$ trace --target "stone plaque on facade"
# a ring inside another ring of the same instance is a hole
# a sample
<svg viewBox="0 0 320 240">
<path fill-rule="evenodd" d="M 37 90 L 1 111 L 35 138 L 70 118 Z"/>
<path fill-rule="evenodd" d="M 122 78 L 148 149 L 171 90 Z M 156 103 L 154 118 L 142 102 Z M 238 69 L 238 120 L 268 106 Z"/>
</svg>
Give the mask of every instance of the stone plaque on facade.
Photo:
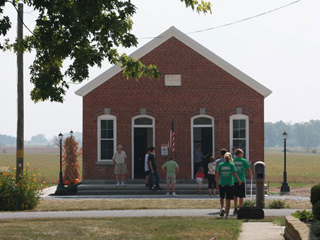
<svg viewBox="0 0 320 240">
<path fill-rule="evenodd" d="M 165 86 L 181 86 L 181 75 L 165 75 Z"/>
</svg>

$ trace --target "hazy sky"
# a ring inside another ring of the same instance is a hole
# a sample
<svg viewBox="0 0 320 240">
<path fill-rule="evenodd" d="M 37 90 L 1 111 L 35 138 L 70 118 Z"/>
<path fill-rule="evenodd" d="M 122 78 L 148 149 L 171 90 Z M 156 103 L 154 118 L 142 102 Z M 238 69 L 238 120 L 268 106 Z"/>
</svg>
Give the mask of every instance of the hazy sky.
<svg viewBox="0 0 320 240">
<path fill-rule="evenodd" d="M 281 120 L 288 122 L 301 122 L 313 119 L 320 119 L 320 112 L 318 107 L 320 100 L 320 0 L 302 0 L 287 7 L 253 19 L 217 29 L 189 34 L 189 36 L 254 79 L 274 92 L 265 99 L 265 121 L 274 122 Z M 139 47 L 151 40 L 147 37 L 154 37 L 167 30 L 170 26 L 174 26 L 183 32 L 188 33 L 223 25 L 263 13 L 293 2 L 286 0 L 222 0 L 212 1 L 212 14 L 203 15 L 186 8 L 179 0 L 131 0 L 138 8 L 137 13 L 134 18 L 134 27 L 133 32 L 139 39 Z M 82 99 L 73 93 L 87 83 L 71 85 L 63 104 L 47 102 L 34 104 L 30 98 L 31 83 L 29 81 L 29 68 L 34 58 L 34 54 L 27 53 L 24 58 L 25 108 L 25 141 L 39 133 L 43 133 L 49 139 L 60 132 L 82 131 Z M 16 136 L 17 96 L 16 90 L 17 76 L 16 57 L 13 52 L 0 53 L 0 101 L 1 105 L 0 124 L 0 134 Z M 11 4 L 6 4 L 5 13 L 10 14 L 13 27 L 8 36 L 12 39 L 16 38 L 16 23 L 17 13 Z M 25 6 L 24 21 L 29 28 L 33 29 L 37 14 Z M 109 64 L 105 62 L 102 68 L 95 67 L 90 70 L 90 81 L 109 68 Z M 120 50 L 130 54 L 137 48 Z M 29 35 L 28 31 L 24 28 L 24 35 Z"/>
</svg>

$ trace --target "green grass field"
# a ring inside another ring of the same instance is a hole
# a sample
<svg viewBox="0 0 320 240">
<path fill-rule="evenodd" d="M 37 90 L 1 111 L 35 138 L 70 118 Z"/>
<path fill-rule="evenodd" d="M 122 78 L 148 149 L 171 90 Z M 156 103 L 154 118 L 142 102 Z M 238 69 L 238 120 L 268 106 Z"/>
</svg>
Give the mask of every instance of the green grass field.
<svg viewBox="0 0 320 240">
<path fill-rule="evenodd" d="M 319 172 L 320 166 L 320 154 L 296 153 L 287 153 L 287 173 L 288 181 L 292 184 L 297 184 L 316 183 L 320 183 L 320 176 Z M 29 164 L 29 168 L 36 170 L 37 174 L 42 174 L 38 177 L 40 181 L 45 181 L 49 184 L 56 184 L 58 180 L 59 166 L 59 154 L 25 154 L 24 162 Z M 283 153 L 279 152 L 267 153 L 265 154 L 266 172 L 266 181 L 273 183 L 281 183 L 283 179 L 283 172 L 284 166 Z M 15 154 L 1 153 L 0 156 L 0 166 L 6 166 L 15 167 Z M 79 159 L 80 164 L 82 167 L 82 159 Z"/>
<path fill-rule="evenodd" d="M 25 166 L 28 162 L 29 164 L 29 168 L 36 171 L 39 181 L 43 182 L 44 181 L 48 184 L 55 184 L 58 182 L 59 176 L 59 163 L 60 161 L 59 154 L 25 154 L 24 162 Z M 0 166 L 4 166 L 12 168 L 16 167 L 15 166 L 15 154 L 0 154 Z M 79 161 L 81 167 L 82 165 L 82 159 L 80 157 Z"/>
</svg>

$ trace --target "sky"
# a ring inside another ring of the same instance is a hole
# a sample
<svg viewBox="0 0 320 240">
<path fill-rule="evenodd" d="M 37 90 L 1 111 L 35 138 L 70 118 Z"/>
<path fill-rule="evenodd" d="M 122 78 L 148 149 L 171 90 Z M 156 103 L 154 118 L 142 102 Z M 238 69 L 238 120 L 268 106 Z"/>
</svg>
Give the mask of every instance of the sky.
<svg viewBox="0 0 320 240">
<path fill-rule="evenodd" d="M 139 38 L 139 48 L 172 26 L 187 34 L 196 41 L 260 83 L 274 92 L 265 99 L 265 122 L 276 122 L 281 120 L 285 122 L 307 122 L 311 120 L 320 120 L 320 112 L 318 108 L 320 100 L 320 0 L 302 0 L 298 1 L 280 0 L 220 0 L 212 1 L 212 14 L 199 14 L 186 7 L 180 0 L 131 0 L 138 7 L 137 12 L 133 19 L 134 24 L 132 33 Z M 34 53 L 25 53 L 24 58 L 24 95 L 25 117 L 25 140 L 30 140 L 32 136 L 42 133 L 49 139 L 61 132 L 82 131 L 82 98 L 73 93 L 112 66 L 106 60 L 101 68 L 97 67 L 91 67 L 89 79 L 81 84 L 70 85 L 64 103 L 41 102 L 35 104 L 30 97 L 30 92 L 33 87 L 30 82 L 29 67 L 34 59 Z M 0 52 L 0 134 L 16 136 L 17 106 L 17 70 L 16 57 L 13 52 Z M 5 13 L 11 17 L 12 28 L 7 37 L 13 40 L 16 36 L 16 24 L 17 14 L 12 5 L 7 3 L 5 7 Z M 24 10 L 24 22 L 32 31 L 38 14 L 25 5 Z M 210 30 L 205 30 L 249 18 L 263 13 L 267 13 L 249 20 Z M 138 48 L 119 49 L 120 52 L 131 53 Z M 295 3 L 273 12 L 269 11 L 294 2 Z M 29 35 L 28 30 L 24 27 L 24 35 Z"/>
</svg>

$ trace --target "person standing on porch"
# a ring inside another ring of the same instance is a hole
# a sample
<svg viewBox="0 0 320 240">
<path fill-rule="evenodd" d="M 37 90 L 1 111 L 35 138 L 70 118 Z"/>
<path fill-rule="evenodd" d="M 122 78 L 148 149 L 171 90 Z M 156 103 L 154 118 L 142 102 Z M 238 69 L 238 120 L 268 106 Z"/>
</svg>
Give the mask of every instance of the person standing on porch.
<svg viewBox="0 0 320 240">
<path fill-rule="evenodd" d="M 125 184 L 125 179 L 127 171 L 127 167 L 126 162 L 127 156 L 125 152 L 121 150 L 123 149 L 123 147 L 122 145 L 118 145 L 117 147 L 117 151 L 114 154 L 112 159 L 115 166 L 115 170 L 116 180 L 117 182 L 116 187 L 118 187 L 120 186 L 119 179 L 121 174 L 122 179 L 122 183 L 121 184 L 124 188 Z"/>
<path fill-rule="evenodd" d="M 203 164 L 203 159 L 207 157 L 208 156 L 210 155 L 208 154 L 204 156 L 202 150 L 201 146 L 197 146 L 196 153 L 195 151 L 194 158 L 194 172 L 196 173 L 200 167 L 204 167 L 202 166 Z"/>
<path fill-rule="evenodd" d="M 155 160 L 155 155 L 154 157 L 155 152 L 155 148 L 154 147 L 150 147 L 150 153 L 148 159 L 149 166 L 150 170 L 150 174 L 149 185 L 150 190 L 156 190 L 160 191 L 161 189 L 159 185 L 159 175 L 157 170 L 157 166 Z M 156 185 L 154 188 L 154 180 Z"/>
<path fill-rule="evenodd" d="M 148 147 L 146 152 L 145 159 L 145 167 L 144 165 L 145 175 L 146 187 L 149 187 L 150 171 L 148 159 L 150 153 L 150 149 Z"/>
</svg>

